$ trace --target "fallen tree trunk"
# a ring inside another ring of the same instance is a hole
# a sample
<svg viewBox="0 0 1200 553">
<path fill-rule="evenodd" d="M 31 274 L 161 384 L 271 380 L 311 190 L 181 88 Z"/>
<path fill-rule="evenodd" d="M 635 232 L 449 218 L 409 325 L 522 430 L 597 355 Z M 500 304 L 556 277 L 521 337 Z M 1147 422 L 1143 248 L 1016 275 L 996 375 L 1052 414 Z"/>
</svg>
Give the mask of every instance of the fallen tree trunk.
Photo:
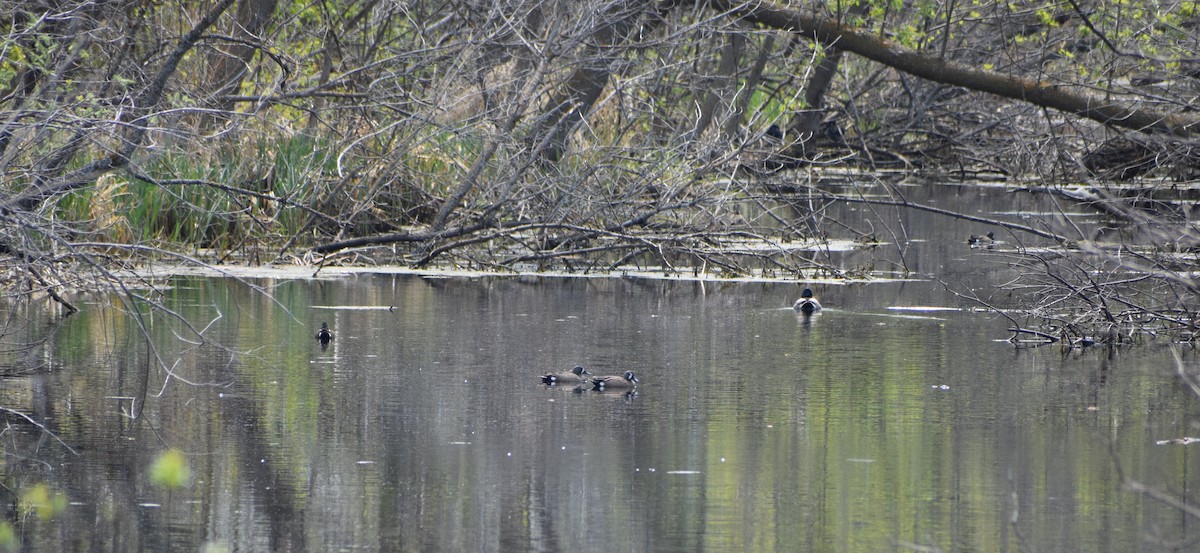
<svg viewBox="0 0 1200 553">
<path fill-rule="evenodd" d="M 1148 133 L 1161 133 L 1187 137 L 1200 131 L 1200 117 L 1193 114 L 1172 114 L 1132 107 L 1124 103 L 1046 81 L 979 69 L 898 45 L 869 31 L 858 29 L 833 20 L 804 14 L 799 11 L 757 3 L 740 3 L 716 0 L 711 5 L 752 23 L 790 32 L 856 54 L 906 73 L 932 81 L 1005 97 L 1080 116 L 1108 125 Z"/>
</svg>

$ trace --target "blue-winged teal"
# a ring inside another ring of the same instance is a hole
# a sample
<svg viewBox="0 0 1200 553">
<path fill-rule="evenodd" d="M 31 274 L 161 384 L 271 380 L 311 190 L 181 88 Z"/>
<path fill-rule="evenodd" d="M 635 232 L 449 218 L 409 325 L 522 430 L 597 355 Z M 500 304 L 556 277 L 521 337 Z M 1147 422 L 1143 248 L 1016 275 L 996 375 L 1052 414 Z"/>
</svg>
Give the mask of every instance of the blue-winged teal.
<svg viewBox="0 0 1200 553">
<path fill-rule="evenodd" d="M 969 246 L 973 248 L 992 248 L 996 243 L 995 237 L 993 232 L 988 232 L 987 234 L 982 236 L 970 235 L 968 239 Z"/>
<path fill-rule="evenodd" d="M 592 374 L 581 366 L 577 366 L 568 371 L 555 374 L 546 374 L 541 377 L 543 383 L 551 385 L 563 383 L 582 383 L 589 380 L 583 376 Z"/>
<path fill-rule="evenodd" d="M 617 389 L 626 389 L 635 387 L 640 381 L 633 371 L 625 371 L 623 375 L 619 376 L 601 376 L 592 379 L 593 388 L 596 390 Z"/>
<path fill-rule="evenodd" d="M 321 329 L 316 333 L 315 338 L 323 343 L 327 343 L 333 339 L 333 333 L 330 331 L 326 322 L 322 322 Z"/>
<path fill-rule="evenodd" d="M 815 298 L 811 289 L 805 288 L 802 293 L 802 297 L 795 302 L 792 308 L 806 314 L 811 314 L 822 309 L 820 302 Z"/>
</svg>

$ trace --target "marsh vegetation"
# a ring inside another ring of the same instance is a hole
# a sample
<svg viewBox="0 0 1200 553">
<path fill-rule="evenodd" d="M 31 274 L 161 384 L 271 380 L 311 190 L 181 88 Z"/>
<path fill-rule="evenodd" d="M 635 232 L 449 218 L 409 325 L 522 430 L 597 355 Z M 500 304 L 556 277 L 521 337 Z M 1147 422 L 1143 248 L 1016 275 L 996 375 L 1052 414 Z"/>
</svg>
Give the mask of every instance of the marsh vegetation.
<svg viewBox="0 0 1200 553">
<path fill-rule="evenodd" d="M 182 7 L 123 1 L 6 3 L 0 126 L 1 250 L 9 297 L 49 294 L 70 311 L 70 302 L 58 292 L 120 285 L 116 270 L 150 262 L 330 265 L 376 263 L 492 270 L 612 271 L 631 268 L 790 278 L 867 276 L 830 264 L 818 253 L 830 241 L 903 242 L 903 222 L 883 221 L 864 227 L 825 218 L 825 207 L 838 202 L 904 206 L 962 220 L 964 237 L 983 227 L 1005 236 L 1028 273 L 1011 288 L 1032 293 L 1040 330 L 1058 338 L 1131 337 L 1147 329 L 1186 340 L 1195 327 L 1193 198 L 1197 16 L 1194 2 L 1144 2 L 1122 7 L 1046 2 L 967 6 L 952 2 L 905 5 L 869 2 L 782 6 L 717 2 L 335 2 L 295 4 L 277 0 L 225 0 Z M 1104 233 L 1084 232 L 1052 214 L 1016 224 L 909 203 L 898 185 L 921 182 L 988 180 L 1102 211 L 1110 221 Z"/>
</svg>

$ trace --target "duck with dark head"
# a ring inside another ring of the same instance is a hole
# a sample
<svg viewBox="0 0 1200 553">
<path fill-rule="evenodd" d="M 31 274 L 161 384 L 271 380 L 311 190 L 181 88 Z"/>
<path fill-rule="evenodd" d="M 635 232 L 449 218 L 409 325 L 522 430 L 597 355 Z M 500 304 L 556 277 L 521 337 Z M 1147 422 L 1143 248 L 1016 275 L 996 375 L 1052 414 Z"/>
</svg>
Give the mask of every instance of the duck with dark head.
<svg viewBox="0 0 1200 553">
<path fill-rule="evenodd" d="M 813 293 L 810 288 L 805 288 L 802 293 L 801 298 L 794 303 L 793 308 L 794 309 L 802 313 L 810 315 L 822 309 L 820 302 L 815 298 Z"/>
<path fill-rule="evenodd" d="M 970 235 L 967 242 L 971 248 L 982 248 L 991 249 L 997 244 L 997 240 L 995 238 L 994 232 L 989 232 L 985 235 L 980 236 L 974 235 Z"/>
<path fill-rule="evenodd" d="M 326 322 L 322 322 L 320 330 L 316 333 L 315 338 L 324 345 L 327 345 L 333 338 L 333 334 L 330 330 Z"/>
</svg>

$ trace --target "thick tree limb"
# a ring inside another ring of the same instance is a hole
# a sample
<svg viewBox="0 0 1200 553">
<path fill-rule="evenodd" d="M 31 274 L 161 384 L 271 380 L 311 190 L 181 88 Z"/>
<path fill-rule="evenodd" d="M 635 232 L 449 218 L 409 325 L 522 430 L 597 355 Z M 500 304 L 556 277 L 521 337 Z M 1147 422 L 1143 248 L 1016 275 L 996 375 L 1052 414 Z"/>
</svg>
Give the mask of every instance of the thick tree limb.
<svg viewBox="0 0 1200 553">
<path fill-rule="evenodd" d="M 1182 136 L 1193 135 L 1200 131 L 1200 118 L 1194 115 L 1169 114 L 1147 109 L 1138 109 L 1118 101 L 1107 99 L 1079 90 L 1044 81 L 979 69 L 901 46 L 867 31 L 848 26 L 835 21 L 760 2 L 739 3 L 722 0 L 715 0 L 712 5 L 750 22 L 785 31 L 848 51 L 912 75 L 948 85 L 958 86 L 1073 114 L 1105 124 L 1147 133 L 1166 133 Z"/>
<path fill-rule="evenodd" d="M 614 62 L 611 55 L 605 52 L 611 47 L 624 41 L 640 19 L 646 5 L 640 2 L 614 2 L 595 12 L 594 31 L 588 48 L 594 50 L 566 80 L 561 91 L 557 93 L 542 110 L 542 114 L 532 135 L 534 142 L 534 155 L 549 162 L 557 162 L 566 151 L 568 138 L 594 105 L 609 82 Z"/>
<path fill-rule="evenodd" d="M 186 54 L 200 41 L 204 34 L 232 4 L 235 0 L 221 0 L 183 38 L 167 58 L 149 85 L 138 97 L 134 103 L 135 109 L 128 110 L 131 115 L 122 118 L 122 123 L 130 126 L 117 150 L 107 157 L 92 162 L 60 178 L 51 179 L 31 187 L 0 202 L 0 213 L 5 213 L 15 209 L 30 210 L 46 198 L 91 184 L 100 176 L 128 165 L 134 153 L 141 145 L 147 132 L 147 126 L 141 122 L 161 101 L 168 83 Z"/>
<path fill-rule="evenodd" d="M 313 252 L 323 254 L 350 248 L 404 242 L 420 242 L 452 238 L 476 232 L 496 226 L 490 222 L 478 222 L 473 224 L 436 231 L 412 232 L 405 232 L 355 238 L 314 246 Z"/>
</svg>

